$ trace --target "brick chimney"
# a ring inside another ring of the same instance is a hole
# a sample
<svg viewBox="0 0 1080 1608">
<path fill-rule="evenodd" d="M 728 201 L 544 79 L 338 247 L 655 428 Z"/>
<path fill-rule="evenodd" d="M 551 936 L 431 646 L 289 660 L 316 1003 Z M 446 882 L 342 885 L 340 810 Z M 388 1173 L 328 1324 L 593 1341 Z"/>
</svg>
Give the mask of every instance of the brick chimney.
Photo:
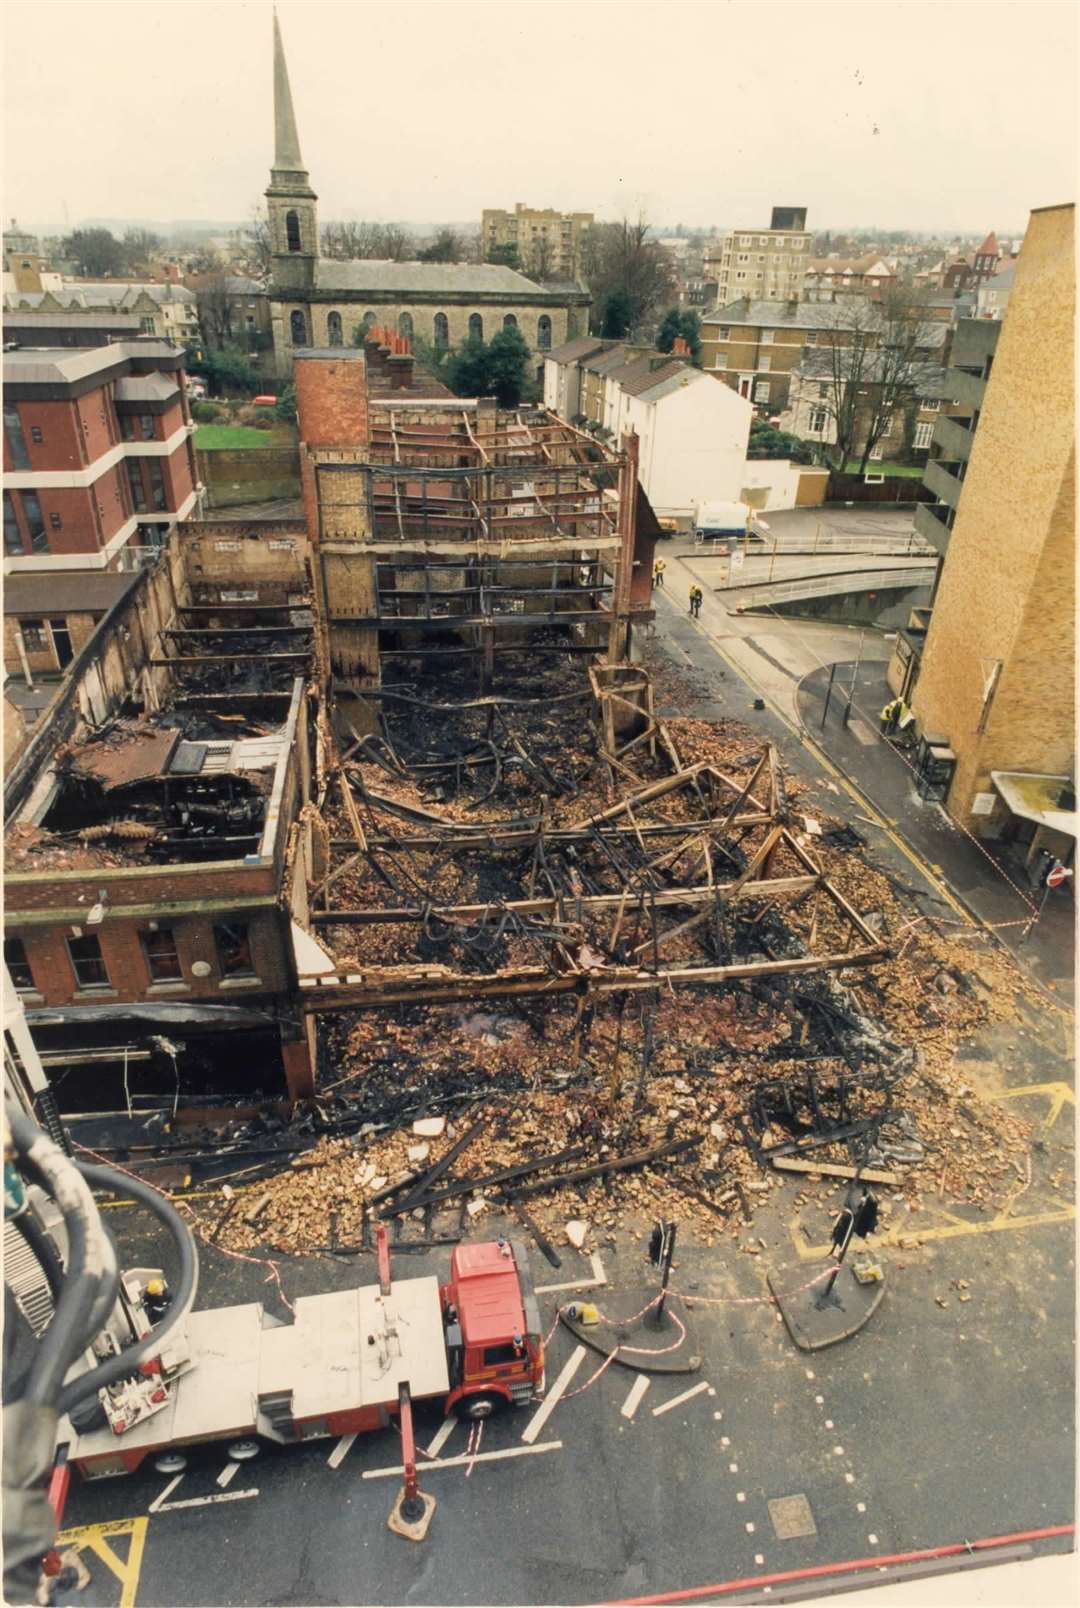
<svg viewBox="0 0 1080 1608">
<path fill-rule="evenodd" d="M 407 338 L 399 334 L 393 334 L 390 339 L 390 351 L 386 361 L 390 376 L 392 390 L 406 390 L 412 388 L 414 358 Z"/>
<path fill-rule="evenodd" d="M 690 348 L 688 342 L 681 336 L 674 339 L 672 350 L 672 355 L 681 358 L 690 358 Z"/>
</svg>

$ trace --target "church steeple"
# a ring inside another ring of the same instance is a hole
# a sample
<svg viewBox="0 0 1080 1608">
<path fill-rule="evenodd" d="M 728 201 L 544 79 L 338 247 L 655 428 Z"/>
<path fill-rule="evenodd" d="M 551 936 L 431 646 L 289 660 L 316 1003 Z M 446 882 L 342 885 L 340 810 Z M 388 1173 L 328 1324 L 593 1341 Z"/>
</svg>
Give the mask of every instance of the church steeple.
<svg viewBox="0 0 1080 1608">
<path fill-rule="evenodd" d="M 279 22 L 275 11 L 273 18 L 274 61 L 274 156 L 269 185 L 266 191 L 271 248 L 274 259 L 272 273 L 274 285 L 286 289 L 299 289 L 313 286 L 318 252 L 317 198 L 303 164 Z"/>
<path fill-rule="evenodd" d="M 306 173 L 301 154 L 279 22 L 275 11 L 273 15 L 274 59 L 274 95 L 275 151 L 273 171 L 277 173 Z"/>
</svg>

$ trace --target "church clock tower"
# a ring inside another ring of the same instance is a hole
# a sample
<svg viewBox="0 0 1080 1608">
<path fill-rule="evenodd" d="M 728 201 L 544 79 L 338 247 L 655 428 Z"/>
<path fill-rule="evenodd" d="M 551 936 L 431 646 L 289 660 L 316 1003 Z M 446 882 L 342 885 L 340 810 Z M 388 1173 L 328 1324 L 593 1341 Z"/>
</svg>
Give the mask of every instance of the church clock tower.
<svg viewBox="0 0 1080 1608">
<path fill-rule="evenodd" d="M 274 99 L 275 151 L 270 183 L 266 193 L 272 262 L 271 277 L 271 299 L 286 299 L 290 291 L 304 291 L 314 288 L 319 245 L 318 236 L 317 195 L 311 187 L 301 154 L 279 23 L 275 12 L 273 21 L 274 39 Z"/>
</svg>

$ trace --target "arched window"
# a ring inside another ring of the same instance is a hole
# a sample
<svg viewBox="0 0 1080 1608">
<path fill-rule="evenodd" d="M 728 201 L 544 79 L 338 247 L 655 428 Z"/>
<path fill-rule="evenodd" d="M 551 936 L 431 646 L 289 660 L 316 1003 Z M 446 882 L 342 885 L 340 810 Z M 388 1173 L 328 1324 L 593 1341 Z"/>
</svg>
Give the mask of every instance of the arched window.
<svg viewBox="0 0 1080 1608">
<path fill-rule="evenodd" d="M 469 339 L 483 340 L 483 321 L 481 315 L 474 313 L 470 315 L 468 322 L 468 331 Z"/>
<path fill-rule="evenodd" d="M 437 349 L 445 349 L 449 343 L 448 318 L 443 312 L 434 315 L 433 324 L 433 334 L 434 344 Z"/>
<path fill-rule="evenodd" d="M 295 346 L 305 346 L 307 342 L 307 332 L 305 314 L 301 309 L 291 311 L 290 320 L 291 343 Z"/>
<path fill-rule="evenodd" d="M 549 315 L 541 315 L 538 320 L 537 333 L 537 346 L 539 350 L 550 350 L 552 330 L 551 321 Z"/>
<path fill-rule="evenodd" d="M 331 346 L 343 346 L 343 331 L 341 314 L 336 311 L 331 311 L 328 315 L 327 325 L 328 329 L 328 341 Z"/>
<path fill-rule="evenodd" d="M 404 311 L 399 315 L 398 322 L 398 331 L 401 336 L 411 339 L 414 332 L 412 315 L 408 311 Z"/>
<path fill-rule="evenodd" d="M 376 314 L 372 311 L 368 309 L 363 316 L 362 324 L 365 331 L 370 330 L 372 326 L 376 323 Z"/>
<path fill-rule="evenodd" d="M 294 209 L 286 213 L 286 239 L 288 252 L 300 252 L 302 248 L 298 213 Z"/>
<path fill-rule="evenodd" d="M 504 316 L 503 325 L 503 329 L 515 329 L 519 326 L 516 316 L 511 313 Z"/>
</svg>

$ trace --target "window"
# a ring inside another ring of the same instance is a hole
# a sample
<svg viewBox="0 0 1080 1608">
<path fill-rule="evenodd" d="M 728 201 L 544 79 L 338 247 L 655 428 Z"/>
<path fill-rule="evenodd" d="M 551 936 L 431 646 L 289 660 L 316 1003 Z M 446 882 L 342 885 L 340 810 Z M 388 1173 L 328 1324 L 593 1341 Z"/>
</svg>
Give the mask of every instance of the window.
<svg viewBox="0 0 1080 1608">
<path fill-rule="evenodd" d="M 408 311 L 404 311 L 399 315 L 398 322 L 398 332 L 401 336 L 411 340 L 414 332 L 414 328 L 412 315 Z"/>
<path fill-rule="evenodd" d="M 5 962 L 15 989 L 20 992 L 33 991 L 35 986 L 32 971 L 27 958 L 23 940 L 18 938 L 5 939 L 4 948 Z"/>
<path fill-rule="evenodd" d="M 736 257 L 736 262 L 745 264 L 749 262 L 749 254 L 738 254 Z"/>
<path fill-rule="evenodd" d="M 128 415 L 119 415 L 120 432 L 123 440 L 128 441 L 135 441 L 135 422 L 133 417 Z"/>
<path fill-rule="evenodd" d="M 434 344 L 437 349 L 445 349 L 449 344 L 448 321 L 447 316 L 441 312 L 434 315 L 433 324 L 433 334 Z"/>
<path fill-rule="evenodd" d="M 913 449 L 918 450 L 926 450 L 930 447 L 933 431 L 933 425 L 931 421 L 918 421 L 915 426 L 913 441 Z"/>
<path fill-rule="evenodd" d="M 67 946 L 77 986 L 81 990 L 101 989 L 110 987 L 110 981 L 97 936 L 89 934 L 79 938 L 67 938 Z"/>
<path fill-rule="evenodd" d="M 823 432 L 826 426 L 827 418 L 827 411 L 822 408 L 811 408 L 809 422 L 809 433 L 819 434 Z"/>
<path fill-rule="evenodd" d="M 804 332 L 804 344 L 809 345 L 817 345 L 818 341 L 818 333 L 815 329 Z"/>
<path fill-rule="evenodd" d="M 158 459 L 152 457 L 147 463 L 154 509 L 158 511 L 165 511 L 167 507 L 166 489 L 161 465 Z"/>
<path fill-rule="evenodd" d="M 727 367 L 728 361 L 728 355 L 726 351 L 717 351 L 714 360 L 714 366 L 719 369 L 723 369 Z"/>
<path fill-rule="evenodd" d="M 55 530 L 62 530 L 62 520 L 61 516 L 58 512 L 52 511 L 49 516 L 50 527 Z"/>
<path fill-rule="evenodd" d="M 725 326 L 720 326 L 717 328 L 716 339 L 722 342 L 730 339 L 730 328 Z"/>
<path fill-rule="evenodd" d="M 342 319 L 340 313 L 332 310 L 328 315 L 327 324 L 329 346 L 343 346 L 343 336 Z"/>
<path fill-rule="evenodd" d="M 223 923 L 214 925 L 214 939 L 222 978 L 229 979 L 256 976 L 251 954 L 248 925 L 244 923 Z"/>
<path fill-rule="evenodd" d="M 923 399 L 920 405 L 923 411 L 932 412 L 939 411 L 941 404 L 940 399 Z"/>
<path fill-rule="evenodd" d="M 768 402 L 770 395 L 770 386 L 769 382 L 757 381 L 754 387 L 754 402 Z"/>
<path fill-rule="evenodd" d="M 373 311 L 366 311 L 362 321 L 362 325 L 365 332 L 369 331 L 376 322 L 376 316 Z"/>
<path fill-rule="evenodd" d="M 769 241 L 768 237 L 758 237 L 758 243 L 759 247 L 766 247 L 769 245 Z"/>
<path fill-rule="evenodd" d="M 140 463 L 133 459 L 129 459 L 126 464 L 128 479 L 133 505 L 136 512 L 146 511 L 147 506 L 143 482 Z"/>
<path fill-rule="evenodd" d="M 4 430 L 14 470 L 25 470 L 31 467 L 18 410 L 13 404 L 3 408 Z"/>
<path fill-rule="evenodd" d="M 161 928 L 141 934 L 141 938 L 149 975 L 152 983 L 183 981 L 183 973 L 175 941 L 174 931 L 170 928 Z"/>
<path fill-rule="evenodd" d="M 818 382 L 817 391 L 818 398 L 827 398 L 829 394 L 829 387 L 827 382 Z"/>
<path fill-rule="evenodd" d="M 140 318 L 140 329 L 142 333 L 151 334 L 155 333 L 153 315 L 149 316 L 144 316 Z"/>
<path fill-rule="evenodd" d="M 24 545 L 21 531 L 17 521 L 13 500 L 11 494 L 5 491 L 3 495 L 4 523 L 4 537 L 5 551 L 10 554 L 24 554 Z"/>
<path fill-rule="evenodd" d="M 468 336 L 470 340 L 483 340 L 483 321 L 481 315 L 474 313 L 469 316 L 468 323 Z"/>
<path fill-rule="evenodd" d="M 769 354 L 759 355 L 757 367 L 760 372 L 769 372 L 771 367 L 771 358 Z"/>
<path fill-rule="evenodd" d="M 750 247 L 753 243 L 753 237 L 749 236 L 738 236 L 738 244 L 742 247 Z"/>
<path fill-rule="evenodd" d="M 875 461 L 881 461 L 883 458 L 884 450 L 882 442 L 878 442 L 869 452 L 869 459 Z"/>
<path fill-rule="evenodd" d="M 36 492 L 27 491 L 22 493 L 23 515 L 29 530 L 32 551 L 37 552 L 48 551 L 48 546 L 39 498 Z"/>
<path fill-rule="evenodd" d="M 34 444 L 43 444 L 43 434 L 41 428 L 37 426 L 31 426 L 31 439 Z"/>
<path fill-rule="evenodd" d="M 28 653 L 37 653 L 48 650 L 48 641 L 45 630 L 44 620 L 40 618 L 33 619 L 28 618 L 20 621 L 20 630 L 24 647 Z"/>
<path fill-rule="evenodd" d="M 301 252 L 301 244 L 300 227 L 298 213 L 294 210 L 290 210 L 286 215 L 285 222 L 287 251 L 292 252 Z"/>
<path fill-rule="evenodd" d="M 514 329 L 518 328 L 518 322 L 515 315 L 510 313 L 504 316 L 503 325 L 504 329 Z"/>
<path fill-rule="evenodd" d="M 771 330 L 762 330 L 760 336 L 760 340 L 762 344 L 770 344 L 774 343 L 775 337 L 775 332 Z"/>
<path fill-rule="evenodd" d="M 488 1367 L 513 1363 L 521 1360 L 524 1354 L 524 1350 L 515 1348 L 511 1342 L 485 1348 L 483 1355 L 483 1366 Z"/>
<path fill-rule="evenodd" d="M 541 315 L 538 320 L 537 331 L 537 345 L 539 350 L 550 350 L 551 346 L 552 331 L 551 320 L 548 315 Z"/>
<path fill-rule="evenodd" d="M 154 417 L 149 414 L 143 414 L 139 416 L 139 422 L 142 440 L 147 441 L 154 440 L 155 436 Z"/>
<path fill-rule="evenodd" d="M 307 342 L 307 334 L 305 314 L 302 310 L 296 309 L 290 313 L 290 338 L 293 346 L 305 346 Z"/>
</svg>

